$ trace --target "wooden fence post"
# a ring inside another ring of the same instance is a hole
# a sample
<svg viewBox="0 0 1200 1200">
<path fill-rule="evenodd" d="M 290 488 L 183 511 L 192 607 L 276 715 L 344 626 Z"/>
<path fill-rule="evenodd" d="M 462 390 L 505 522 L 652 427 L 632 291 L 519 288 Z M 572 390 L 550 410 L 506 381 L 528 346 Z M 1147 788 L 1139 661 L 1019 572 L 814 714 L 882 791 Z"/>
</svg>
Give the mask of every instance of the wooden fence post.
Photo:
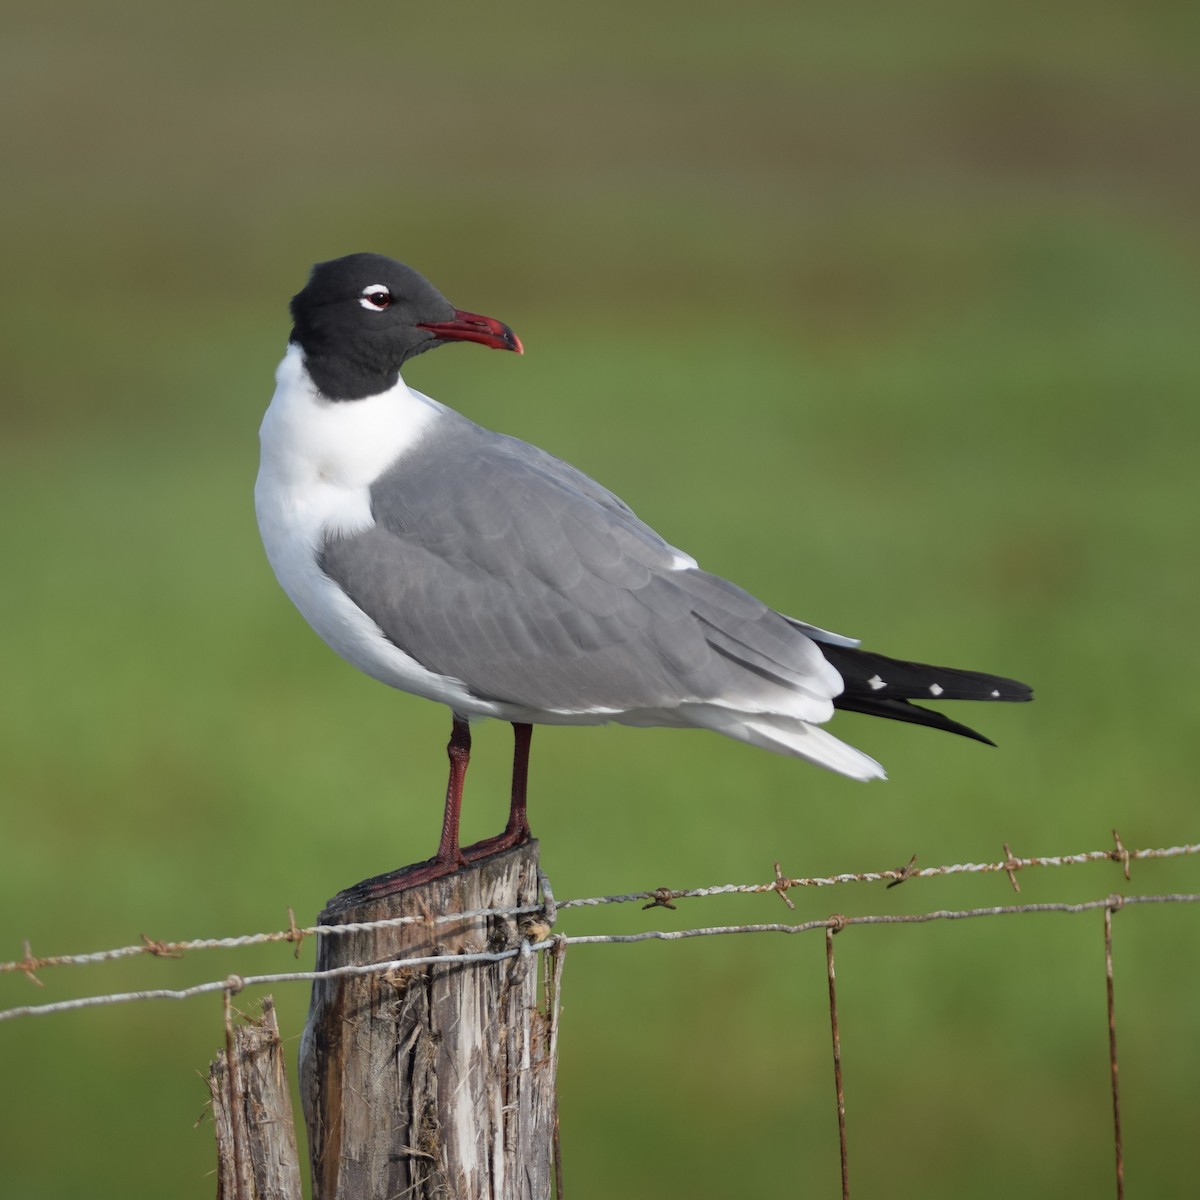
<svg viewBox="0 0 1200 1200">
<path fill-rule="evenodd" d="M 217 1200 L 301 1200 L 301 1182 L 291 1098 L 272 998 L 263 998 L 261 1019 L 231 1027 L 226 1048 L 210 1065 L 209 1082 L 218 1153 Z"/>
<path fill-rule="evenodd" d="M 550 1200 L 556 1117 L 557 983 L 561 957 L 526 952 L 497 962 L 431 965 L 316 981 L 301 1049 L 300 1088 L 309 1133 L 314 1200 L 446 1200 Z M 320 924 L 349 924 L 411 915 L 417 922 L 319 938 L 317 970 L 428 955 L 507 950 L 528 941 L 528 918 L 495 916 L 437 922 L 438 915 L 538 904 L 538 847 L 532 842 L 479 861 L 450 876 L 377 899 L 364 899 L 362 887 L 336 897 L 321 915 Z M 545 1000 L 539 1004 L 538 966 L 546 977 Z"/>
</svg>

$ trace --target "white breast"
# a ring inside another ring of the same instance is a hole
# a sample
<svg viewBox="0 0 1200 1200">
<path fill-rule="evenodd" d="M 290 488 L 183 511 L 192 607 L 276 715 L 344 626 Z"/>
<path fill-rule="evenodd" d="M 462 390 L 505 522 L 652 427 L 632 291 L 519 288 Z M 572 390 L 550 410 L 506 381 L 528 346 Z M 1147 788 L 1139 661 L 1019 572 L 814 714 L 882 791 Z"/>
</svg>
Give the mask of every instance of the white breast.
<svg viewBox="0 0 1200 1200">
<path fill-rule="evenodd" d="M 461 682 L 429 672 L 387 640 L 378 626 L 319 568 L 316 555 L 329 533 L 353 534 L 371 528 L 370 485 L 385 470 L 417 447 L 444 407 L 399 382 L 387 392 L 360 400 L 333 402 L 320 395 L 308 375 L 300 348 L 292 345 L 277 370 L 277 388 L 260 428 L 261 460 L 255 491 L 256 514 L 267 556 L 280 583 L 303 616 L 330 647 L 362 671 L 387 684 L 447 704 L 463 714 L 493 715 L 494 705 L 471 699 Z"/>
</svg>

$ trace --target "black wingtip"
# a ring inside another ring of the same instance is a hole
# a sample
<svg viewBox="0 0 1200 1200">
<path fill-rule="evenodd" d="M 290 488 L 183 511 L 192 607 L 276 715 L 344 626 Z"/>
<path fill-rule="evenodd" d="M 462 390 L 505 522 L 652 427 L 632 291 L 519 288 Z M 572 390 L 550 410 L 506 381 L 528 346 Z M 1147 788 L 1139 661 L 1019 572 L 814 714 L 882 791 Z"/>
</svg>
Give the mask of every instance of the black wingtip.
<svg viewBox="0 0 1200 1200">
<path fill-rule="evenodd" d="M 940 700 L 964 700 L 990 702 L 1027 702 L 1033 699 L 1033 688 L 1021 681 L 991 674 L 897 659 L 856 648 L 822 644 L 821 652 L 842 676 L 847 694 L 867 697 L 884 696 L 895 699 Z"/>
<path fill-rule="evenodd" d="M 993 747 L 997 744 L 981 733 L 936 711 L 926 709 L 901 698 L 883 698 L 876 695 L 843 694 L 834 699 L 835 708 L 841 710 L 926 726 L 968 738 Z"/>
</svg>

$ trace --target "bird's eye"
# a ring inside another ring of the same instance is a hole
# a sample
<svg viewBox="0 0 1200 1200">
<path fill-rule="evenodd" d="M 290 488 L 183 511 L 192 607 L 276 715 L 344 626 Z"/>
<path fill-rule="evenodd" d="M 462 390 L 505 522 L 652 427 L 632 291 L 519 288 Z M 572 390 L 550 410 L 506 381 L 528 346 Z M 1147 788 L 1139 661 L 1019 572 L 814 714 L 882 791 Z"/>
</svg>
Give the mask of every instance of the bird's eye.
<svg viewBox="0 0 1200 1200">
<path fill-rule="evenodd" d="M 377 311 L 385 309 L 391 305 L 393 298 L 388 288 L 384 285 L 370 285 L 363 290 L 358 301 L 365 308 L 372 311 Z"/>
</svg>

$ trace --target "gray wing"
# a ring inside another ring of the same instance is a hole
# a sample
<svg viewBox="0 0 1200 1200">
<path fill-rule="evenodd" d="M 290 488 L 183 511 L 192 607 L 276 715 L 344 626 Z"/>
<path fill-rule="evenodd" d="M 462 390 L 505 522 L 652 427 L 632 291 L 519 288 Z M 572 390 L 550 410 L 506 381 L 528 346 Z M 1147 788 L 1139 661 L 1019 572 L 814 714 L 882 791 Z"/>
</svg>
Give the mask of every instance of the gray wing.
<svg viewBox="0 0 1200 1200">
<path fill-rule="evenodd" d="M 823 713 L 840 684 L 811 640 L 757 599 L 726 581 L 697 569 L 679 569 L 680 555 L 615 496 L 572 467 L 545 452 L 447 413 L 424 442 L 371 488 L 374 528 L 352 536 L 330 536 L 323 547 L 322 567 L 406 654 L 431 671 L 461 680 L 475 696 L 538 710 L 573 713 L 671 708 L 690 701 L 746 701 L 756 710 L 777 701 L 787 711 L 815 701 Z"/>
</svg>

